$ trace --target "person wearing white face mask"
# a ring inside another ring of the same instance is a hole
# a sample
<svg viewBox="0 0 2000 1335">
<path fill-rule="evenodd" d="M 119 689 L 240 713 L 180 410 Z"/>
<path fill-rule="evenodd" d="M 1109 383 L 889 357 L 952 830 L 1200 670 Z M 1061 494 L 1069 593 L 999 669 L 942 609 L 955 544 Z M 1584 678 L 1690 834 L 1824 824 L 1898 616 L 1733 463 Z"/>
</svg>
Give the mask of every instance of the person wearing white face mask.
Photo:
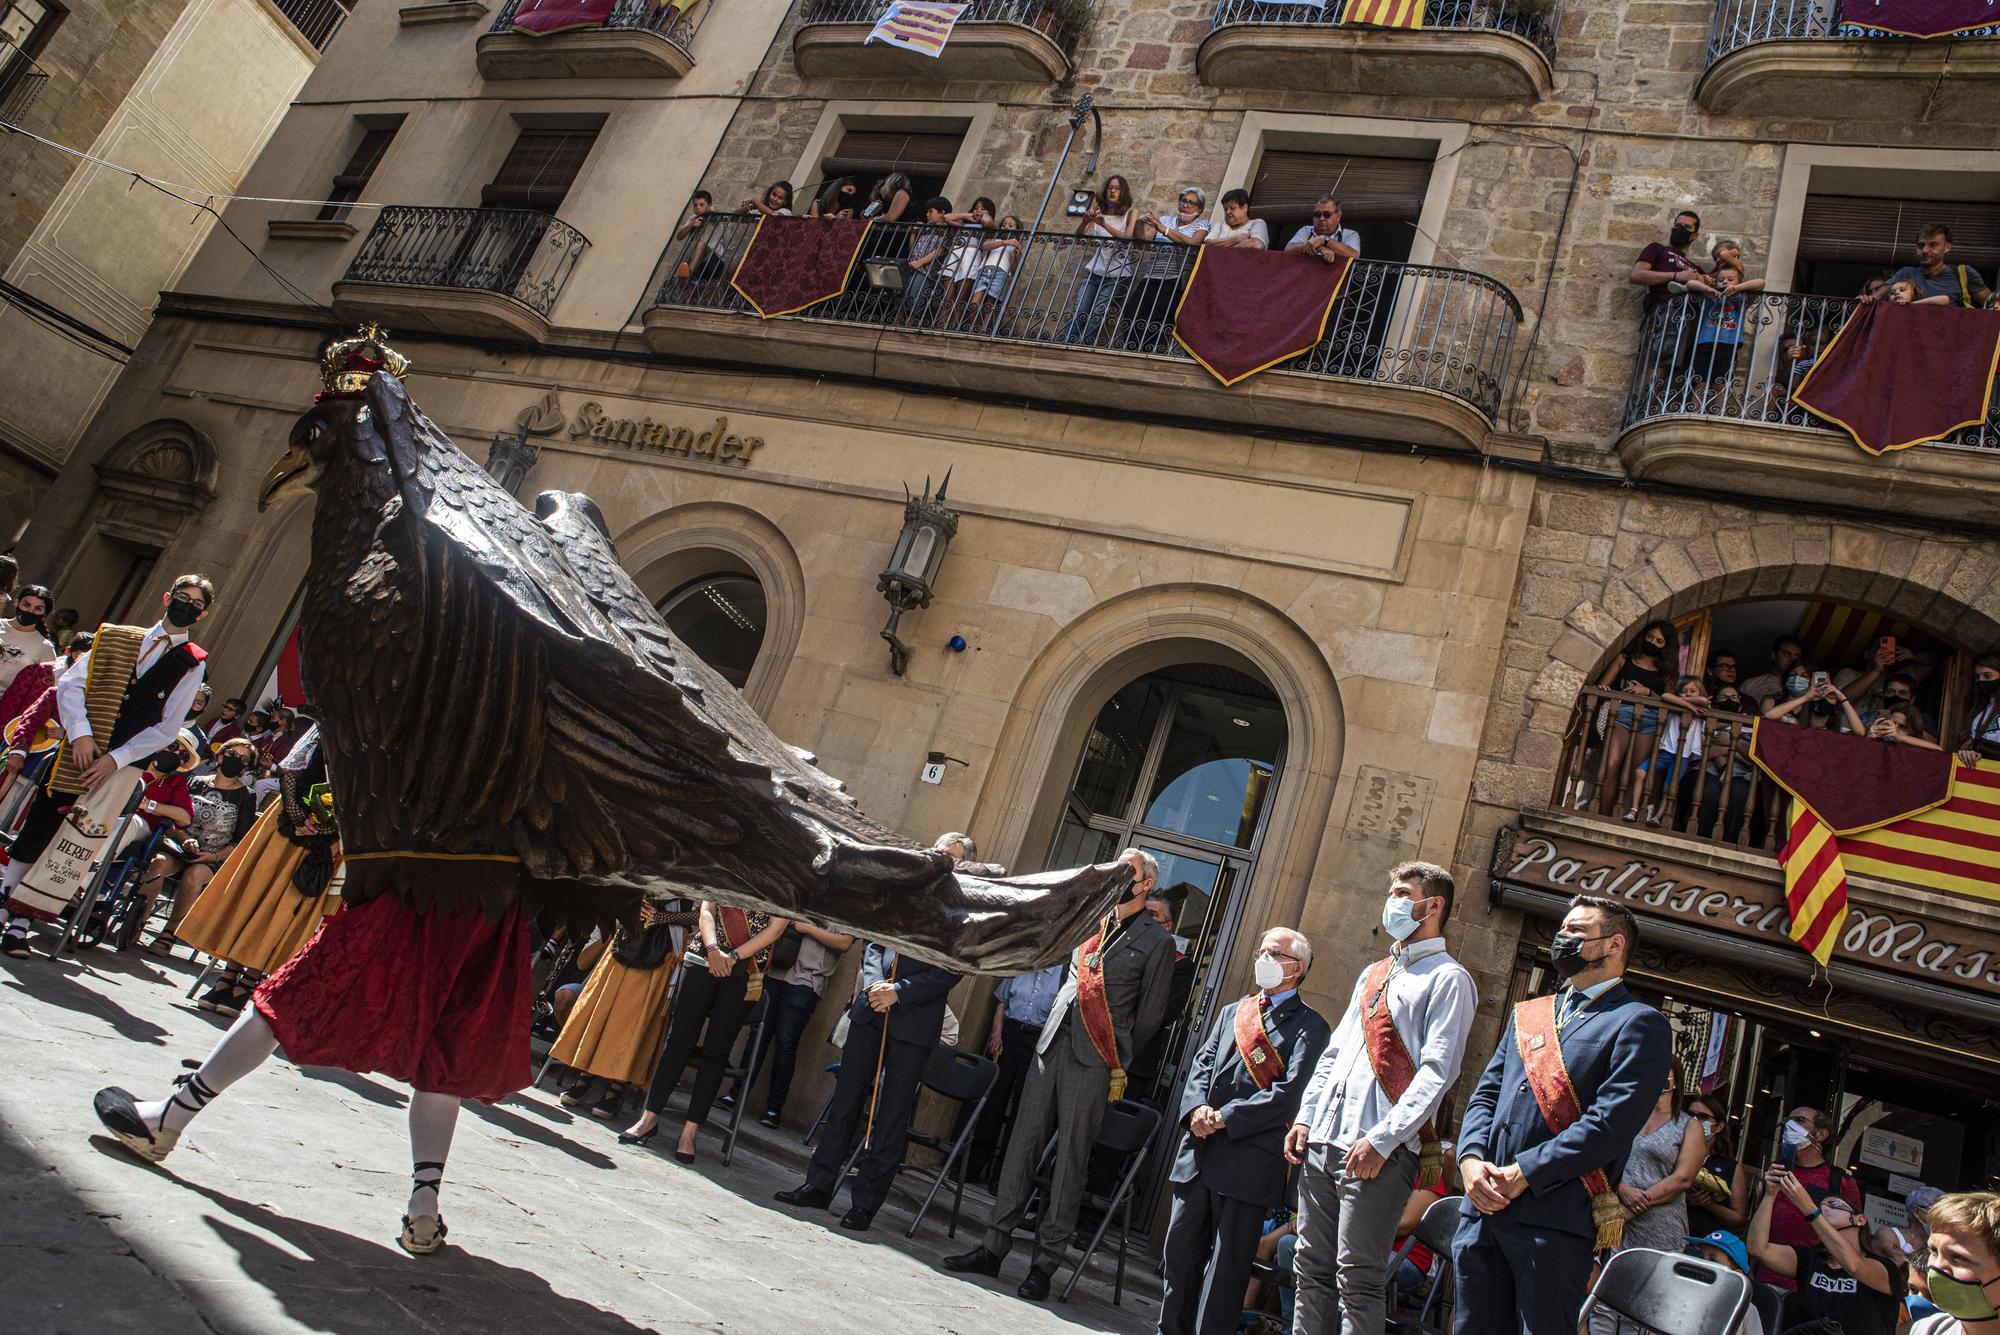
<svg viewBox="0 0 2000 1335">
<path fill-rule="evenodd" d="M 1279 1151 L 1331 1032 L 1328 1023 L 1300 999 L 1297 989 L 1311 962 L 1311 945 L 1302 934 L 1282 926 L 1265 932 L 1254 966 L 1256 992 L 1225 1008 L 1192 1063 L 1180 1106 L 1181 1138 L 1172 1174 L 1173 1204 L 1163 1248 L 1164 1289 L 1159 1335 L 1234 1335 L 1266 1216 L 1283 1204 L 1287 1173 Z"/>
<path fill-rule="evenodd" d="M 1403 1207 L 1420 1180 L 1435 1176 L 1442 1161 L 1430 1119 L 1459 1075 L 1479 998 L 1472 976 L 1446 950 L 1444 931 L 1456 892 L 1452 876 L 1442 866 L 1410 861 L 1391 870 L 1382 926 L 1392 943 L 1389 956 L 1363 970 L 1305 1094 L 1298 1119 L 1284 1140 L 1286 1158 L 1303 1167 L 1300 1182 L 1296 1330 L 1302 1335 L 1382 1335 L 1386 1321 L 1387 1264 Z"/>
</svg>

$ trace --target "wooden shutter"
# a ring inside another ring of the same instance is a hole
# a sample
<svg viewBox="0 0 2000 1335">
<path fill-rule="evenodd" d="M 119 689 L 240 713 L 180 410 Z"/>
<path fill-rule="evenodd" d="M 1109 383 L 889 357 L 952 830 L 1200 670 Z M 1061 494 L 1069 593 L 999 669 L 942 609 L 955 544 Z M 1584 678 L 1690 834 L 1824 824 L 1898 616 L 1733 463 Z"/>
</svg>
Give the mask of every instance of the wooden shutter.
<svg viewBox="0 0 2000 1335">
<path fill-rule="evenodd" d="M 488 206 L 533 209 L 553 213 L 559 208 L 593 146 L 598 130 L 554 130 L 524 129 L 493 180 L 482 192 L 482 202 Z"/>
<path fill-rule="evenodd" d="M 1250 189 L 1253 215 L 1269 217 L 1308 213 L 1321 195 L 1331 194 L 1340 200 L 1347 226 L 1358 220 L 1416 221 L 1421 213 L 1433 163 L 1428 159 L 1410 159 L 1284 150 L 1265 151 Z"/>
<path fill-rule="evenodd" d="M 385 128 L 366 129 L 362 140 L 343 169 L 334 175 L 328 197 L 329 203 L 321 210 L 320 219 L 336 219 L 346 212 L 343 206 L 359 197 L 401 125 L 400 116 L 394 124 Z"/>
<path fill-rule="evenodd" d="M 1862 263 L 1890 269 L 1917 262 L 1915 247 L 1918 231 L 1929 222 L 1943 223 L 1953 234 L 1952 264 L 1967 264 L 1991 274 L 2000 260 L 2000 204 L 1962 201 L 1932 201 L 1808 194 L 1801 217 L 1798 256 L 1800 262 Z"/>
<path fill-rule="evenodd" d="M 832 155 L 823 163 L 823 175 L 828 179 L 845 175 L 868 177 L 900 171 L 915 177 L 947 177 L 963 143 L 963 131 L 897 131 L 866 129 L 848 129 Z"/>
</svg>

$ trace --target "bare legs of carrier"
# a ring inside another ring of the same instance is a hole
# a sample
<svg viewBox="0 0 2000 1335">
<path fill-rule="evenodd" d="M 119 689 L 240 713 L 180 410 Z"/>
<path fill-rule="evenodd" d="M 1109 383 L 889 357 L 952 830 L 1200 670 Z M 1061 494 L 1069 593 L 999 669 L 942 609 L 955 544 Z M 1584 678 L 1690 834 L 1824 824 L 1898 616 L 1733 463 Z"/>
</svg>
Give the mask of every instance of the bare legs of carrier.
<svg viewBox="0 0 2000 1335">
<path fill-rule="evenodd" d="M 232 1084 L 257 1068 L 277 1049 L 276 1035 L 260 1011 L 249 1005 L 199 1068 L 165 1099 L 142 1103 L 117 1086 L 99 1091 L 93 1102 L 98 1118 L 118 1141 L 147 1162 L 159 1163 L 175 1148 L 181 1133 L 196 1115 Z M 398 1244 L 415 1256 L 435 1252 L 447 1236 L 438 1205 L 438 1192 L 459 1109 L 458 1096 L 415 1091 L 408 1111 L 414 1182 Z"/>
</svg>

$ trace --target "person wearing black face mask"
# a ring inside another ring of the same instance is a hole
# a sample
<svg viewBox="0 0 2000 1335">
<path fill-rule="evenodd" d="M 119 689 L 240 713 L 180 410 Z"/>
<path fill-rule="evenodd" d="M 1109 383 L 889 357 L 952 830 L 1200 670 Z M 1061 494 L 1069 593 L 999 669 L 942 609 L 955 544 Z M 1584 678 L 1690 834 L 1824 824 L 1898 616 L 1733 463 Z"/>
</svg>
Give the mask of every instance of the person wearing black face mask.
<svg viewBox="0 0 2000 1335">
<path fill-rule="evenodd" d="M 187 788 L 191 820 L 184 839 L 170 842 L 156 854 L 140 887 L 150 903 L 168 877 L 180 877 L 166 928 L 156 936 L 150 948 L 156 956 L 171 956 L 179 926 L 232 848 L 248 833 L 257 815 L 244 775 L 254 752 L 247 742 L 239 740 L 219 746 L 215 773 L 188 779 Z"/>
<path fill-rule="evenodd" d="M 52 662 L 56 657 L 56 647 L 44 636 L 43 625 L 53 598 L 48 589 L 38 585 L 26 585 L 18 591 L 12 615 L 0 630 L 0 693 L 4 693 L 22 671 L 32 665 Z"/>
<path fill-rule="evenodd" d="M 1641 251 L 1628 276 L 1628 282 L 1646 289 L 1641 313 L 1649 315 L 1670 296 L 1668 285 L 1703 273 L 1686 252 L 1700 234 L 1700 216 L 1689 209 L 1674 216 L 1667 243 L 1651 242 Z"/>
<path fill-rule="evenodd" d="M 1970 720 L 1957 752 L 1960 762 L 1970 765 L 1985 760 L 2000 760 L 2000 656 L 1988 654 L 1974 660 Z"/>
<path fill-rule="evenodd" d="M 28 955 L 26 907 L 10 897 L 47 848 L 66 808 L 117 772 L 158 754 L 174 741 L 205 673 L 206 652 L 190 642 L 187 632 L 212 606 L 215 586 L 204 576 L 189 574 L 176 579 L 162 598 L 163 620 L 148 628 L 107 625 L 97 628 L 92 645 L 56 682 L 54 703 L 65 738 L 45 789 L 28 809 L 10 850 L 11 861 L 0 875 L 0 892 L 8 896 L 8 920 L 0 937 L 0 952 L 16 958 Z M 117 665 L 114 670 L 91 673 L 94 660 Z M 100 737 L 97 732 L 107 717 L 111 724 Z"/>
<path fill-rule="evenodd" d="M 1865 1222 L 1845 1197 L 1831 1194 L 1817 1200 L 1782 1162 L 1769 1168 L 1764 1175 L 1764 1194 L 1751 1221 L 1748 1240 L 1750 1252 L 1761 1267 L 1798 1284 L 1787 1304 L 1787 1323 L 1791 1329 L 1823 1322 L 1848 1335 L 1894 1335 L 1902 1310 L 1905 1285 L 1902 1266 L 1889 1264 L 1867 1252 L 1864 1245 Z M 1780 1195 L 1791 1202 L 1812 1225 L 1816 1239 L 1811 1247 L 1776 1244 L 1771 1239 L 1773 1207 Z"/>
<path fill-rule="evenodd" d="M 1632 996 L 1621 981 L 1637 935 L 1637 920 L 1624 904 L 1600 896 L 1575 897 L 1550 948 L 1555 971 L 1568 983 L 1554 996 L 1529 999 L 1516 1007 L 1467 1105 L 1459 1138 L 1459 1164 L 1466 1202 L 1452 1251 L 1459 1281 L 1456 1335 L 1575 1335 L 1595 1251 L 1618 1244 L 1624 1213 L 1616 1188 L 1626 1157 L 1666 1083 L 1672 1054 L 1672 1029 L 1661 1012 Z"/>
</svg>

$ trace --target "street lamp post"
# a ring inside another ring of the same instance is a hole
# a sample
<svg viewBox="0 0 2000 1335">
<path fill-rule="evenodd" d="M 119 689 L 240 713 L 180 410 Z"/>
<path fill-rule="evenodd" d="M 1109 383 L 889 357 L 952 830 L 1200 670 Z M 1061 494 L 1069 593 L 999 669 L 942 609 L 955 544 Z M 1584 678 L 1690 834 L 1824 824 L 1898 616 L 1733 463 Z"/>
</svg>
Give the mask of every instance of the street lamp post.
<svg viewBox="0 0 2000 1335">
<path fill-rule="evenodd" d="M 949 470 L 933 498 L 927 478 L 923 495 L 911 497 L 907 491 L 903 526 L 888 566 L 878 577 L 878 590 L 890 604 L 890 616 L 880 634 L 890 647 L 892 673 L 901 677 L 906 671 L 910 651 L 897 635 L 900 618 L 906 612 L 927 607 L 932 601 L 936 580 L 948 546 L 956 532 L 960 515 L 944 505 Z"/>
</svg>

